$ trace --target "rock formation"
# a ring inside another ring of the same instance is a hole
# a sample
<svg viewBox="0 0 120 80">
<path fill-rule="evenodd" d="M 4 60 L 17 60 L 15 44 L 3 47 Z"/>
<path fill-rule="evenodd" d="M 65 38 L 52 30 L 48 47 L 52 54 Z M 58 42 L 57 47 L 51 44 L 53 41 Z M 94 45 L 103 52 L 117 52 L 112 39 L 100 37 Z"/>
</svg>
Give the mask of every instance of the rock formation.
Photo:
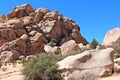
<svg viewBox="0 0 120 80">
<path fill-rule="evenodd" d="M 43 52 L 44 52 L 44 45 L 48 44 L 51 40 L 51 39 L 55 39 L 56 41 L 56 45 L 59 46 L 66 42 L 70 40 L 74 40 L 77 43 L 83 43 L 84 45 L 88 44 L 88 43 L 85 38 L 82 37 L 79 31 L 80 31 L 80 29 L 78 25 L 73 20 L 63 17 L 58 11 L 52 12 L 51 13 L 49 9 L 40 8 L 36 9 L 32 8 L 32 6 L 28 4 L 23 4 L 25 5 L 18 6 L 13 9 L 7 16 L 4 15 L 0 17 L 0 53 L 5 53 L 14 55 L 14 53 L 10 51 L 14 51 L 18 53 L 20 54 L 18 55 L 24 55 L 24 56 L 38 53 Z M 17 59 L 17 56 L 16 58 L 13 59 Z"/>
<path fill-rule="evenodd" d="M 114 29 L 113 29 L 107 32 L 107 35 L 106 33 L 105 37 L 103 41 L 103 45 L 107 46 L 111 46 L 118 41 L 120 41 L 120 28 L 116 28 Z"/>
<path fill-rule="evenodd" d="M 114 67 L 114 60 L 113 62 L 114 56 L 114 50 L 111 48 L 106 48 L 108 49 L 98 50 L 92 50 L 86 51 L 82 53 L 75 55 L 69 56 L 65 58 L 57 63 L 58 67 L 58 69 L 61 73 L 64 79 L 67 80 L 89 80 L 87 79 L 91 80 L 95 80 L 95 76 L 98 77 L 111 75 L 112 73 L 112 71 Z M 93 79 L 88 79 L 91 78 L 94 77 Z"/>
</svg>

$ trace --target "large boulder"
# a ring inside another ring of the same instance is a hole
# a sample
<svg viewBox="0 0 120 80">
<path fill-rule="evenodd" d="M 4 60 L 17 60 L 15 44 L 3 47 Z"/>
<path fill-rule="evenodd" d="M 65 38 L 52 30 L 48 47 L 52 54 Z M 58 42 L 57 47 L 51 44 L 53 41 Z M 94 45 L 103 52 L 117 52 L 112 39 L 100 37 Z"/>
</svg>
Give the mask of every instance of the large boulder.
<svg viewBox="0 0 120 80">
<path fill-rule="evenodd" d="M 82 53 L 80 53 L 76 55 L 69 56 L 62 60 L 58 62 L 57 61 L 58 69 L 62 74 L 63 77 L 64 75 L 64 78 L 68 78 L 68 80 L 82 80 L 80 79 L 85 80 L 87 80 L 82 78 L 86 78 L 85 77 L 88 79 L 89 78 L 94 76 L 101 77 L 107 76 L 112 74 L 112 72 L 114 64 L 113 57 L 114 59 L 114 49 L 110 48 L 106 48 L 108 49 L 98 50 L 92 50 L 86 51 Z M 89 79 L 92 80 L 96 80 L 94 79 Z"/>
<path fill-rule="evenodd" d="M 31 13 L 35 11 L 30 4 L 25 4 L 21 6 L 16 6 L 12 12 L 11 12 L 7 15 L 9 20 L 10 19 L 17 17 L 19 18 L 22 17 L 27 16 Z"/>
<path fill-rule="evenodd" d="M 113 29 L 107 32 L 103 41 L 103 45 L 107 46 L 111 46 L 118 41 L 120 41 L 120 28 L 117 28 Z"/>
<path fill-rule="evenodd" d="M 61 55 L 64 56 L 71 55 L 72 54 L 79 53 L 81 51 L 79 47 L 75 42 L 74 40 L 70 40 L 66 42 L 59 47 L 61 50 Z"/>
</svg>

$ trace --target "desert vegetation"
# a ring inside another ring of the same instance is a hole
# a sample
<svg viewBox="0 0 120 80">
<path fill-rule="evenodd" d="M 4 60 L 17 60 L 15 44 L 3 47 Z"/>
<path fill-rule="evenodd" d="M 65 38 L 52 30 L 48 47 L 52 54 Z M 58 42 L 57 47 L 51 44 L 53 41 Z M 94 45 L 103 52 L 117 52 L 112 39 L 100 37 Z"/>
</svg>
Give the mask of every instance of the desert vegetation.
<svg viewBox="0 0 120 80">
<path fill-rule="evenodd" d="M 43 53 L 38 55 L 37 56 L 37 57 L 32 60 L 31 61 L 24 64 L 23 74 L 26 76 L 25 79 L 26 80 L 61 80 L 61 78 L 60 74 L 57 70 L 56 62 L 60 60 L 61 60 L 61 59 L 60 55 L 53 54 L 49 54 Z"/>
</svg>

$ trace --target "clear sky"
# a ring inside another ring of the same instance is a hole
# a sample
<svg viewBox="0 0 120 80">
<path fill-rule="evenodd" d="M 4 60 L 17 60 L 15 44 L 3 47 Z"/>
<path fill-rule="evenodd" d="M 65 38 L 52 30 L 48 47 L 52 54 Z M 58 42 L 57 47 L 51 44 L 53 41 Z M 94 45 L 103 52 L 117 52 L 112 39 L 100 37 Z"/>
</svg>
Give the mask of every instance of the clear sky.
<svg viewBox="0 0 120 80">
<path fill-rule="evenodd" d="M 52 11 L 58 10 L 60 13 L 67 17 L 72 19 L 76 21 L 76 22 L 80 27 L 80 32 L 90 43 L 93 39 L 94 38 L 101 43 L 102 42 L 105 35 L 108 30 L 118 27 L 120 27 L 120 0 L 0 0 L 0 15 L 4 14 L 8 14 L 15 6 L 20 5 L 27 3 L 31 4 L 34 8 L 40 8 L 38 7 L 48 8 Z"/>
</svg>

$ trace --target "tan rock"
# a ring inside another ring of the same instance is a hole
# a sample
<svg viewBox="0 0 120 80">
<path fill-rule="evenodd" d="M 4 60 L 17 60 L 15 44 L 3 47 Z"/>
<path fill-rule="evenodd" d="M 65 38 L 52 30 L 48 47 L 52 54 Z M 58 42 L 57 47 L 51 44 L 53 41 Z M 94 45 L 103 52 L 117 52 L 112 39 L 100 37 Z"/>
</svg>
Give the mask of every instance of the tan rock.
<svg viewBox="0 0 120 80">
<path fill-rule="evenodd" d="M 81 51 L 79 47 L 75 42 L 74 40 L 69 40 L 71 41 L 68 41 L 64 43 L 60 46 L 62 56 L 63 55 L 64 56 L 73 54 L 78 53 Z"/>
<path fill-rule="evenodd" d="M 29 38 L 27 34 L 24 34 L 19 38 L 25 41 L 27 41 Z"/>
<path fill-rule="evenodd" d="M 9 20 L 7 23 L 8 26 L 9 24 L 9 28 L 16 29 L 23 28 L 23 22 L 17 19 L 11 19 L 13 20 Z"/>
<path fill-rule="evenodd" d="M 28 16 L 23 18 L 24 26 L 27 26 L 34 23 L 34 19 L 31 17 Z"/>
<path fill-rule="evenodd" d="M 82 53 L 75 55 L 69 56 L 62 60 L 57 63 L 58 67 L 58 69 L 62 74 L 65 77 L 63 78 L 67 77 L 68 79 L 71 78 L 75 80 L 80 80 L 85 78 L 86 76 L 86 79 L 90 78 L 94 76 L 100 77 L 111 75 L 112 73 L 113 68 L 114 64 L 113 60 L 114 58 L 114 52 L 112 51 L 115 51 L 111 48 L 106 48 L 108 49 L 98 50 L 92 50 L 86 51 Z"/>
<path fill-rule="evenodd" d="M 14 60 L 19 58 L 19 53 L 17 51 L 13 50 L 14 51 L 3 51 L 0 56 L 1 62 L 10 62 L 14 61 Z"/>
<path fill-rule="evenodd" d="M 30 39 L 32 42 L 44 42 L 45 39 L 44 38 L 42 34 L 43 33 L 40 33 L 36 31 L 32 31 L 28 34 L 31 36 Z"/>
<path fill-rule="evenodd" d="M 46 53 L 50 53 L 52 50 L 52 46 L 46 45 L 44 45 L 44 50 Z"/>
<path fill-rule="evenodd" d="M 115 43 L 120 40 L 120 28 L 116 28 L 114 29 L 113 29 L 107 32 L 105 36 L 103 41 L 103 45 L 107 46 L 111 46 Z"/>
</svg>

